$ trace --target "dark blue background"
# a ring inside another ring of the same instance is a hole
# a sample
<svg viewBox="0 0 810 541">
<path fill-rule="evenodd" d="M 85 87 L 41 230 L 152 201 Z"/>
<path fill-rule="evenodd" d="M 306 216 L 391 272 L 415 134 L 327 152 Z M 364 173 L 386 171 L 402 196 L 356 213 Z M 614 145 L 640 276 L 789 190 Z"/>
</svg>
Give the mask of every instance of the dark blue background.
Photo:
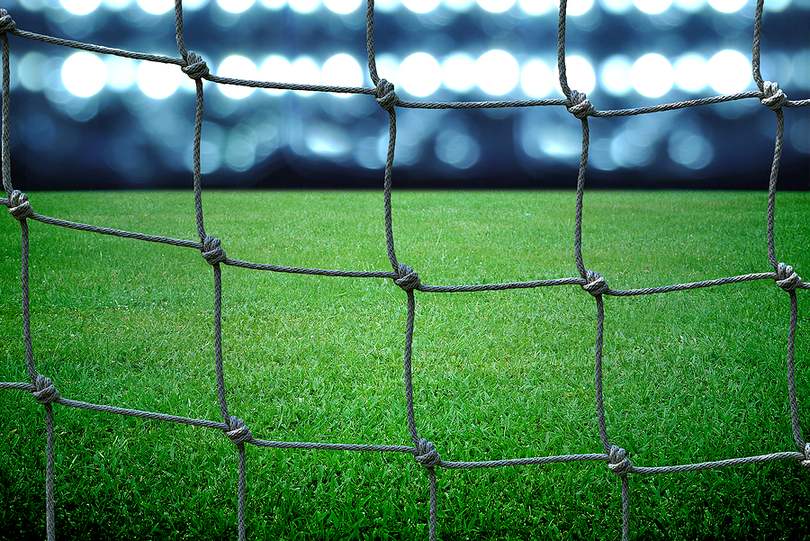
<svg viewBox="0 0 810 541">
<path fill-rule="evenodd" d="M 138 71 L 138 63 L 105 58 L 102 69 L 82 55 L 74 66 L 64 61 L 77 51 L 9 36 L 12 56 L 12 156 L 16 183 L 24 188 L 187 187 L 191 184 L 190 165 L 194 99 L 192 83 L 174 65 L 166 68 L 181 85 L 166 99 L 153 99 L 140 88 L 156 84 L 154 75 Z M 380 187 L 387 119 L 371 97 L 255 92 L 242 100 L 229 97 L 207 82 L 203 156 L 206 187 Z M 645 77 L 668 88 L 668 71 L 615 71 L 611 80 L 605 70 L 619 54 L 630 64 L 647 53 L 658 53 L 673 64 L 685 54 L 695 54 L 709 63 L 688 73 L 700 80 L 734 86 L 734 91 L 754 89 L 749 67 L 713 55 L 724 50 L 739 51 L 749 63 L 754 6 L 750 0 L 734 13 L 723 13 L 702 0 L 678 0 L 659 14 L 644 13 L 669 4 L 667 0 L 598 0 L 581 16 L 569 16 L 568 53 L 585 58 L 593 67 L 596 85 L 588 95 L 598 109 L 629 107 L 723 93 L 710 85 L 685 91 L 686 72 L 674 72 L 672 89 L 658 97 L 643 96 L 635 87 Z M 394 182 L 396 187 L 572 187 L 575 181 L 580 132 L 579 123 L 563 107 L 477 111 L 398 110 L 399 134 Z M 591 120 L 592 146 L 588 185 L 625 187 L 766 187 L 772 153 L 775 122 L 773 113 L 754 100 L 628 118 Z M 456 100 L 497 99 L 477 86 L 457 92 L 445 86 L 449 76 L 429 66 L 415 69 L 426 87 L 438 76 L 443 84 L 427 97 L 409 95 L 409 82 L 394 68 L 413 52 L 427 52 L 440 63 L 454 53 L 468 54 L 472 62 L 491 48 L 507 51 L 522 70 L 531 60 L 541 60 L 550 70 L 540 82 L 550 86 L 549 97 L 560 97 L 555 68 L 557 4 L 544 1 L 444 0 L 426 14 L 416 14 L 407 6 L 430 6 L 435 0 L 381 1 L 376 19 L 380 75 L 394 82 L 402 99 Z M 307 56 L 319 68 L 335 53 L 352 55 L 364 78 L 356 84 L 369 86 L 365 63 L 364 4 L 347 14 L 337 14 L 327 6 L 355 6 L 358 1 L 299 0 L 193 0 L 186 9 L 186 40 L 189 48 L 202 54 L 215 73 L 226 75 L 220 63 L 230 55 L 242 55 L 259 65 L 271 54 L 291 60 Z M 173 10 L 154 15 L 144 10 L 163 11 L 166 0 L 19 0 L 5 4 L 21 29 L 118 47 L 176 56 Z M 763 76 L 778 82 L 792 100 L 810 97 L 810 0 L 766 0 L 763 41 Z M 810 183 L 810 108 L 786 110 L 786 140 L 780 187 L 807 188 Z M 497 63 L 492 72 L 470 64 L 471 81 L 515 80 L 505 64 Z M 518 80 L 506 98 L 522 98 L 528 95 Z M 490 5 L 512 6 L 500 14 L 486 10 Z M 712 0 L 721 10 L 738 0 Z M 530 16 L 525 10 L 544 6 L 547 12 Z M 251 7 L 240 13 L 228 13 L 243 2 Z M 317 7 L 310 13 L 299 12 L 307 2 Z M 284 73 L 253 75 L 264 80 Z M 87 62 L 96 72 L 82 74 Z M 570 73 L 574 89 L 580 78 Z M 341 83 L 327 76 L 324 83 Z M 615 89 L 624 81 L 629 89 Z"/>
</svg>

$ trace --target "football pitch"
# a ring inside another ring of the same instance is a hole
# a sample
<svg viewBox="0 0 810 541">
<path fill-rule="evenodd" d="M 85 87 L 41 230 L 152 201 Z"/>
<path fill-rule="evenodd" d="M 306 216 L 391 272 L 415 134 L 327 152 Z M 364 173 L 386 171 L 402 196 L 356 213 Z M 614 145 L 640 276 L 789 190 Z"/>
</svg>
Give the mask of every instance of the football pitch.
<svg viewBox="0 0 810 541">
<path fill-rule="evenodd" d="M 608 434 L 640 466 L 671 465 L 794 450 L 785 374 L 789 297 L 769 280 L 639 297 L 605 297 L 604 392 Z M 220 421 L 214 380 L 211 268 L 197 251 L 81 232 L 30 221 L 31 323 L 37 370 L 53 379 L 64 398 Z M 444 460 L 467 461 L 602 452 L 594 409 L 594 300 L 578 286 L 451 294 L 417 292 L 413 368 L 415 415 L 420 434 L 433 442 Z M 406 295 L 388 279 L 302 276 L 223 266 L 223 351 L 228 404 L 257 437 L 270 440 L 410 445 L 402 373 Z M 54 406 L 57 533 L 61 539 L 148 538 L 190 539 L 236 537 L 236 470 L 234 443 L 217 431 Z M 766 192 L 625 192 L 588 190 L 584 202 L 583 253 L 586 266 L 601 273 L 613 289 L 630 289 L 769 271 L 765 233 Z M 393 214 L 397 256 L 429 284 L 491 283 L 577 276 L 573 252 L 574 192 L 393 192 Z M 426 539 L 429 495 L 423 469 L 410 455 L 248 448 L 247 533 L 253 539 Z M 441 539 L 619 539 L 621 528 L 619 479 L 601 462 L 471 470 L 438 469 L 438 532 Z M 383 200 L 380 192 L 204 192 L 207 232 L 219 238 L 229 257 L 288 266 L 390 271 L 383 232 Z M 797 539 L 810 532 L 810 472 L 791 460 L 692 473 L 630 477 L 632 537 L 640 539 Z M 22 390 L 0 390 L 0 538 L 44 537 L 44 427 L 42 406 Z M 189 192 L 98 192 L 28 193 L 35 212 L 79 222 L 196 241 L 193 195 Z M 27 381 L 21 332 L 19 224 L 8 215 L 0 218 L 0 381 Z M 810 192 L 777 194 L 776 246 L 778 258 L 810 277 Z M 810 429 L 810 326 L 807 291 L 798 291 L 799 315 L 796 343 L 796 383 L 805 436 Z"/>
</svg>

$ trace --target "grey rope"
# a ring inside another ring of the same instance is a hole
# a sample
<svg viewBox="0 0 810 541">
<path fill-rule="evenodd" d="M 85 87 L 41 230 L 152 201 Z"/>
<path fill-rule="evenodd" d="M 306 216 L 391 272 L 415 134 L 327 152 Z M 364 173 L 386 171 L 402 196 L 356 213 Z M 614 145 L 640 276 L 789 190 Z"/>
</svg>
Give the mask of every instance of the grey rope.
<svg viewBox="0 0 810 541">
<path fill-rule="evenodd" d="M 0 172 L 6 197 L 0 200 L 21 227 L 21 304 L 25 363 L 30 382 L 0 382 L 0 389 L 28 391 L 45 410 L 46 446 L 46 538 L 55 540 L 53 404 L 79 409 L 219 430 L 234 443 L 237 453 L 237 537 L 246 540 L 246 444 L 261 448 L 408 453 L 427 473 L 429 495 L 428 538 L 437 539 L 437 468 L 472 469 L 603 461 L 621 481 L 622 539 L 629 539 L 629 478 L 631 474 L 668 474 L 792 459 L 810 469 L 810 444 L 803 439 L 795 381 L 795 340 L 798 318 L 797 290 L 810 288 L 790 265 L 777 261 L 774 227 L 777 183 L 784 139 L 784 108 L 810 106 L 810 99 L 790 100 L 776 82 L 763 81 L 760 71 L 761 32 L 764 0 L 757 0 L 753 28 L 752 71 L 758 90 L 627 109 L 598 110 L 585 94 L 569 87 L 565 68 L 567 0 L 560 1 L 557 38 L 557 62 L 563 99 L 471 101 L 405 101 L 400 99 L 393 84 L 379 77 L 376 65 L 373 0 L 368 0 L 365 15 L 367 58 L 372 88 L 286 83 L 222 77 L 212 73 L 203 58 L 185 46 L 182 0 L 175 0 L 175 34 L 179 58 L 147 54 L 45 35 L 19 29 L 8 11 L 0 9 L 0 49 L 2 53 L 2 77 L 0 125 Z M 746 99 L 758 99 L 776 115 L 775 145 L 769 181 L 766 220 L 766 246 L 772 271 L 634 289 L 611 289 L 605 277 L 585 267 L 582 234 L 585 183 L 589 145 L 589 117 L 606 118 L 655 113 Z M 288 266 L 228 258 L 220 240 L 205 231 L 202 197 L 201 146 L 204 105 L 203 82 L 250 87 L 370 95 L 388 116 L 388 142 L 383 179 L 384 240 L 391 271 L 357 271 Z M 495 283 L 432 285 L 423 283 L 416 271 L 396 258 L 391 197 L 397 131 L 396 108 L 433 109 L 475 109 L 543 106 L 565 107 L 580 122 L 582 134 L 575 199 L 574 264 L 580 276 Z M 139 60 L 175 65 L 195 82 L 195 96 L 192 177 L 195 223 L 199 240 L 195 241 L 86 224 L 36 213 L 25 193 L 13 188 L 10 150 L 10 72 L 9 35 L 50 44 Z M 630 453 L 609 440 L 603 394 L 604 296 L 626 297 L 667 293 L 768 279 L 788 294 L 790 309 L 786 353 L 787 382 L 792 435 L 798 450 L 696 463 L 659 466 L 637 466 L 630 461 Z M 222 421 L 214 421 L 73 400 L 62 397 L 51 379 L 37 372 L 31 333 L 29 281 L 29 226 L 29 220 L 63 228 L 198 250 L 214 272 L 213 335 L 215 390 Z M 604 452 L 597 453 L 466 461 L 443 461 L 435 445 L 418 432 L 414 413 L 413 346 L 416 307 L 415 292 L 438 293 L 481 292 L 576 285 L 595 298 L 596 320 L 594 359 L 594 392 L 598 434 Z M 405 414 L 411 445 L 278 441 L 255 438 L 245 422 L 229 412 L 225 382 L 222 336 L 222 266 L 274 272 L 339 277 L 389 279 L 406 293 L 406 310 L 403 376 L 405 395 Z"/>
</svg>

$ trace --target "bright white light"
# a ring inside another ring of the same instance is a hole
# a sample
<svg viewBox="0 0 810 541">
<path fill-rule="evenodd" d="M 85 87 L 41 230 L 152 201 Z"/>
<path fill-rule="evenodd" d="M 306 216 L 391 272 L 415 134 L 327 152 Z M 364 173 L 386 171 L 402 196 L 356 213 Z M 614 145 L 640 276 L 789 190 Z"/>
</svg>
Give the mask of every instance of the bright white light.
<svg viewBox="0 0 810 541">
<path fill-rule="evenodd" d="M 680 9 L 690 13 L 694 13 L 700 11 L 704 6 L 706 0 L 674 0 L 674 4 Z"/>
<path fill-rule="evenodd" d="M 219 7 L 225 11 L 231 13 L 238 14 L 242 13 L 252 7 L 255 1 L 256 0 L 216 0 Z"/>
<path fill-rule="evenodd" d="M 456 92 L 467 92 L 475 86 L 475 60 L 469 55 L 462 53 L 455 53 L 446 58 L 441 64 L 443 82 L 445 87 Z"/>
<path fill-rule="evenodd" d="M 748 0 L 708 0 L 709 5 L 714 9 L 719 12 L 724 13 L 734 13 L 738 11 L 744 7 Z"/>
<path fill-rule="evenodd" d="M 399 76 L 402 80 L 401 84 L 405 91 L 417 97 L 426 97 L 436 92 L 441 84 L 441 69 L 437 60 L 428 53 L 418 52 L 410 55 L 403 60 L 399 68 Z"/>
<path fill-rule="evenodd" d="M 153 99 L 159 100 L 167 98 L 176 92 L 182 81 L 182 77 L 187 77 L 175 66 L 161 63 L 149 62 L 144 61 L 138 66 L 136 78 L 139 89 L 147 96 Z"/>
<path fill-rule="evenodd" d="M 323 0 L 324 5 L 331 11 L 340 15 L 344 15 L 352 13 L 360 7 L 362 0 Z"/>
<path fill-rule="evenodd" d="M 552 10 L 552 8 L 556 8 L 556 2 L 553 0 L 519 0 L 519 6 L 527 15 L 542 15 Z"/>
<path fill-rule="evenodd" d="M 107 75 L 107 65 L 96 55 L 88 52 L 80 51 L 70 55 L 64 62 L 61 69 L 61 79 L 66 89 L 72 94 L 78 97 L 87 98 L 97 94 L 105 86 Z"/>
<path fill-rule="evenodd" d="M 256 66 L 249 58 L 239 55 L 228 55 L 220 64 L 216 71 L 217 75 L 224 77 L 243 79 L 256 79 L 258 76 L 258 71 Z M 243 99 L 251 95 L 256 89 L 251 88 L 223 84 L 217 86 L 220 92 L 227 97 L 234 99 Z"/>
<path fill-rule="evenodd" d="M 523 93 L 527 96 L 534 98 L 543 98 L 549 95 L 553 90 L 555 81 L 552 69 L 542 60 L 532 59 L 525 64 L 522 69 L 520 83 Z"/>
<path fill-rule="evenodd" d="M 634 89 L 643 96 L 650 98 L 655 98 L 663 96 L 671 90 L 674 82 L 674 73 L 671 63 L 663 56 L 656 53 L 650 53 L 644 55 L 636 60 L 631 69 L 631 79 Z"/>
<path fill-rule="evenodd" d="M 269 9 L 277 11 L 284 8 L 287 4 L 287 0 L 260 0 L 260 3 L 265 7 Z"/>
<path fill-rule="evenodd" d="M 740 92 L 746 89 L 751 81 L 751 66 L 748 57 L 736 50 L 726 49 L 717 53 L 710 58 L 707 64 L 708 84 L 715 91 L 723 94 Z"/>
<path fill-rule="evenodd" d="M 650 15 L 657 15 L 662 13 L 668 9 L 672 5 L 672 0 L 634 0 L 634 4 L 638 10 Z"/>
<path fill-rule="evenodd" d="M 578 55 L 566 56 L 566 72 L 568 81 L 571 88 L 584 93 L 591 93 L 594 89 L 596 85 L 596 76 L 593 68 L 590 62 L 582 56 Z M 559 73 L 555 68 L 555 79 L 559 79 Z"/>
<path fill-rule="evenodd" d="M 288 3 L 291 9 L 296 12 L 302 14 L 308 14 L 313 12 L 317 10 L 320 6 L 321 0 L 288 0 Z"/>
<path fill-rule="evenodd" d="M 631 75 L 632 64 L 627 56 L 620 55 L 616 55 L 608 58 L 602 65 L 600 69 L 600 85 L 611 94 L 615 96 L 624 96 L 632 90 Z"/>
<path fill-rule="evenodd" d="M 434 10 L 439 6 L 440 0 L 401 0 L 403 5 L 412 12 L 419 14 L 423 14 L 428 13 Z"/>
<path fill-rule="evenodd" d="M 706 61 L 701 55 L 694 53 L 688 53 L 679 57 L 674 63 L 675 77 L 675 83 L 678 88 L 684 91 L 694 93 L 700 92 L 706 87 L 707 71 L 707 66 Z"/>
<path fill-rule="evenodd" d="M 108 70 L 107 83 L 110 88 L 119 91 L 123 91 L 132 87 L 135 83 L 136 66 L 134 61 L 130 59 L 113 56 L 108 56 L 105 60 Z"/>
<path fill-rule="evenodd" d="M 566 11 L 567 15 L 576 17 L 583 15 L 589 11 L 593 6 L 595 0 L 569 0 Z"/>
<path fill-rule="evenodd" d="M 59 0 L 63 8 L 72 14 L 77 15 L 86 15 L 93 12 L 99 7 L 101 0 Z"/>
<path fill-rule="evenodd" d="M 515 58 L 506 51 L 495 49 L 482 54 L 476 61 L 475 69 L 478 87 L 486 93 L 495 96 L 501 96 L 510 92 L 517 86 L 520 76 L 520 68 Z"/>
<path fill-rule="evenodd" d="M 633 0 L 601 0 L 601 2 L 606 11 L 615 14 L 621 14 L 627 12 L 631 8 L 633 4 Z"/>
<path fill-rule="evenodd" d="M 305 84 L 319 84 L 321 75 L 320 69 L 318 65 L 312 58 L 304 56 L 296 59 L 291 63 L 292 79 L 295 82 Z M 314 95 L 308 91 L 294 91 L 298 94 L 304 96 L 309 96 Z"/>
<path fill-rule="evenodd" d="M 363 85 L 364 77 L 363 71 L 360 65 L 356 59 L 350 55 L 345 53 L 338 53 L 326 60 L 321 70 L 321 79 L 324 84 L 339 86 L 358 87 Z M 342 97 L 349 97 L 349 94 L 335 94 Z"/>
<path fill-rule="evenodd" d="M 173 0 L 138 0 L 138 4 L 144 12 L 154 15 L 160 15 L 166 13 L 175 7 Z"/>
<path fill-rule="evenodd" d="M 502 13 L 507 11 L 513 7 L 516 0 L 477 0 L 478 5 L 484 10 L 493 13 Z"/>
<path fill-rule="evenodd" d="M 259 75 L 260 79 L 267 81 L 284 83 L 293 82 L 292 73 L 292 67 L 289 61 L 281 55 L 270 55 L 262 63 L 259 69 Z M 280 89 L 265 89 L 266 92 L 272 95 L 280 95 L 286 92 L 286 90 Z"/>
</svg>

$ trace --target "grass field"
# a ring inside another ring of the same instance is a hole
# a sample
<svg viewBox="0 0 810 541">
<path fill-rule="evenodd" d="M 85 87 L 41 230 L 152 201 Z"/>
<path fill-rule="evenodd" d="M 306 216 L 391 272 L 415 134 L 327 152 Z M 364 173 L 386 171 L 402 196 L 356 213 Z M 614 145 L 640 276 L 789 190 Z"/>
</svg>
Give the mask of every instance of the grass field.
<svg viewBox="0 0 810 541">
<path fill-rule="evenodd" d="M 635 465 L 664 465 L 793 450 L 784 370 L 789 301 L 773 283 L 765 281 L 648 297 L 606 299 L 604 390 L 610 439 L 630 451 Z M 211 329 L 212 271 L 196 251 L 71 231 L 32 222 L 31 227 L 32 327 L 37 364 L 67 398 L 217 420 Z M 478 460 L 601 451 L 594 412 L 593 369 L 594 303 L 590 295 L 574 287 L 449 295 L 417 293 L 414 377 L 417 424 L 446 460 Z M 225 373 L 231 411 L 246 420 L 255 437 L 282 440 L 408 444 L 401 362 L 406 297 L 391 281 L 285 275 L 223 268 Z M 222 538 L 235 536 L 235 450 L 220 432 L 55 407 L 57 531 L 60 538 Z M 769 270 L 765 247 L 765 193 L 593 192 L 585 200 L 584 253 L 587 267 L 600 271 L 614 288 L 640 287 Z M 427 490 L 425 474 L 410 456 L 248 448 L 248 535 L 255 539 L 426 538 Z M 573 193 L 394 193 L 394 216 L 398 255 L 432 285 L 573 276 Z M 439 470 L 439 534 L 444 539 L 618 539 L 620 532 L 619 480 L 601 462 L 469 471 Z M 232 257 L 268 263 L 387 271 L 380 192 L 205 193 L 206 226 Z M 798 539 L 810 533 L 810 471 L 790 461 L 705 472 L 631 478 L 631 534 L 638 539 Z M 0 402 L 0 538 L 44 536 L 44 437 L 41 407 L 22 391 L 1 391 Z M 192 193 L 29 193 L 36 212 L 78 221 L 194 240 Z M 19 227 L 12 218 L 0 215 L 0 381 L 25 381 L 19 297 Z M 777 200 L 778 258 L 810 276 L 810 193 L 783 193 Z M 805 432 L 810 431 L 810 377 L 807 296 L 798 291 L 800 315 L 796 344 L 797 384 Z"/>
</svg>

